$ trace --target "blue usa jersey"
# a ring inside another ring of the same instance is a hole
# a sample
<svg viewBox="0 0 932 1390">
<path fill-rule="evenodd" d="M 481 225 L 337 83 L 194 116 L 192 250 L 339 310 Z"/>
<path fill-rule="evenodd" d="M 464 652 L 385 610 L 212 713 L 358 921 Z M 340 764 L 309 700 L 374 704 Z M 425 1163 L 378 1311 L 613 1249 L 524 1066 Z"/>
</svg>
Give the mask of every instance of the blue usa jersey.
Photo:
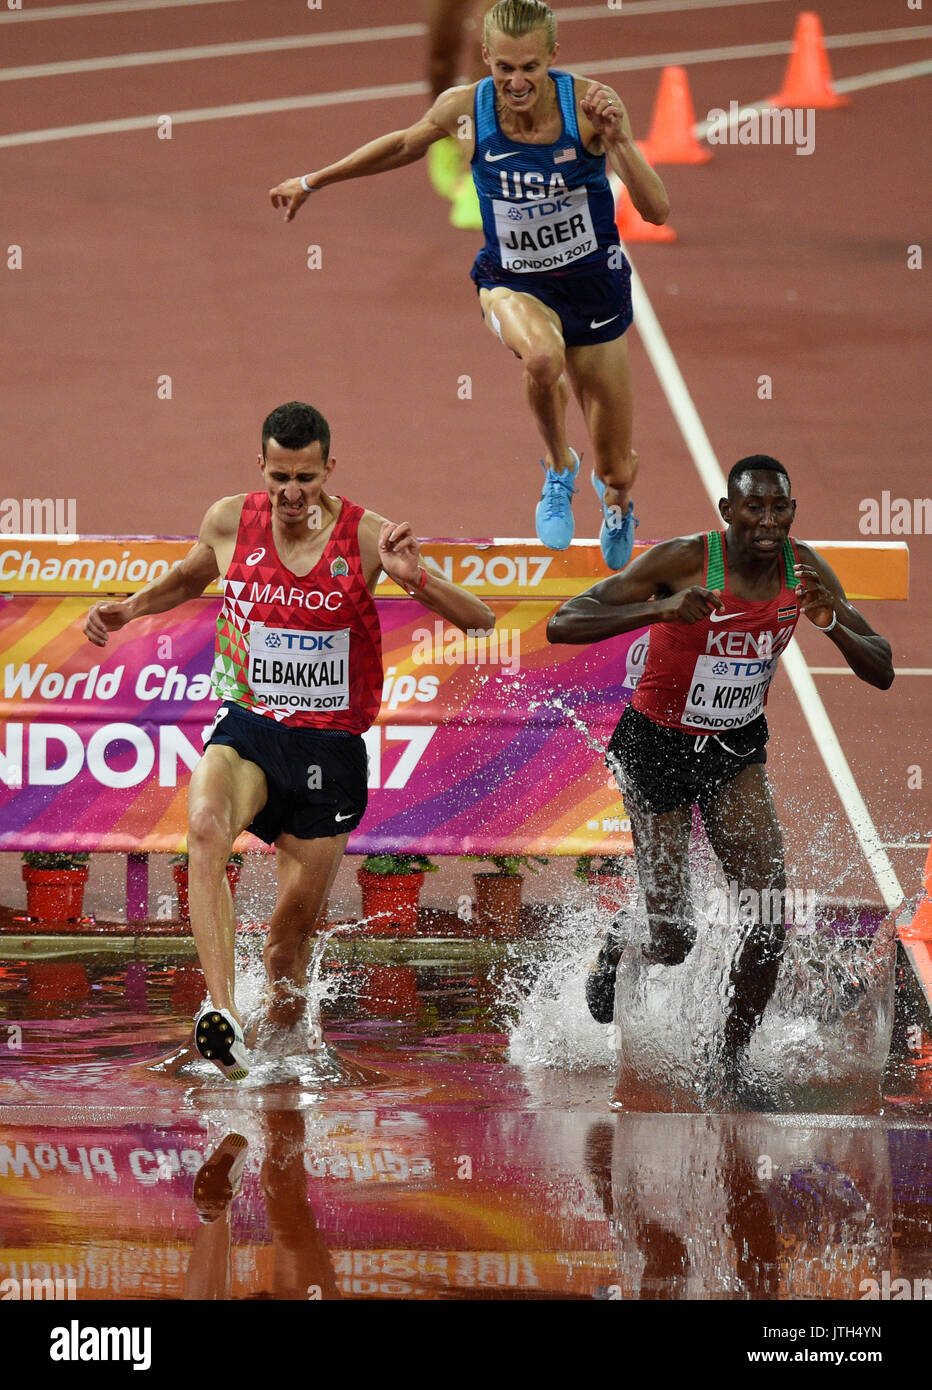
<svg viewBox="0 0 932 1390">
<path fill-rule="evenodd" d="M 607 248 L 619 245 L 612 194 L 605 172 L 605 156 L 591 154 L 581 142 L 577 119 L 573 76 L 568 73 L 551 69 L 563 122 L 562 132 L 554 143 L 545 145 L 514 141 L 503 133 L 498 122 L 493 79 L 489 77 L 478 83 L 475 94 L 475 148 L 471 168 L 479 199 L 486 241 L 485 251 L 499 269 L 509 273 L 544 274 L 586 263 L 587 270 L 605 260 Z"/>
</svg>

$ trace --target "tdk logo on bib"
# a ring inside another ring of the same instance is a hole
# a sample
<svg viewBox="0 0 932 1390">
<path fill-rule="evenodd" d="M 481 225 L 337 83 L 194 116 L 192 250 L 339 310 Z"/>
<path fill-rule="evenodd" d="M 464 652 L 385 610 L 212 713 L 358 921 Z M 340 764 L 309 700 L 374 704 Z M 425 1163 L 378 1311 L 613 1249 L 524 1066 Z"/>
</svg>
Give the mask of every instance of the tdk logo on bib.
<svg viewBox="0 0 932 1390">
<path fill-rule="evenodd" d="M 263 630 L 262 636 L 264 640 L 262 644 L 266 650 L 281 650 L 298 653 L 308 653 L 335 650 L 337 633 L 310 633 L 276 630 Z"/>
</svg>

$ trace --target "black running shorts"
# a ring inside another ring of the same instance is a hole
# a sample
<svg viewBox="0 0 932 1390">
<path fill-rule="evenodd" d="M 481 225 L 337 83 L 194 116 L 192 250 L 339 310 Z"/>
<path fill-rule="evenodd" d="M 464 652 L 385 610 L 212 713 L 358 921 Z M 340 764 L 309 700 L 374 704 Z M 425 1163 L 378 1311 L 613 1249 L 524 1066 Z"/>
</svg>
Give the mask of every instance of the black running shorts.
<svg viewBox="0 0 932 1390">
<path fill-rule="evenodd" d="M 229 701 L 220 707 L 205 745 L 228 746 L 264 771 L 268 787 L 268 801 L 247 830 L 271 845 L 282 832 L 301 839 L 335 837 L 358 827 L 367 806 L 367 753 L 362 736 L 339 730 L 318 730 L 284 725 Z"/>
<path fill-rule="evenodd" d="M 720 736 L 697 736 L 659 725 L 628 704 L 612 735 L 607 750 L 607 765 L 615 776 L 626 802 L 652 814 L 663 814 L 697 803 L 703 814 L 716 793 L 745 767 L 766 762 L 766 744 L 769 733 L 763 714 L 743 729 L 726 731 Z"/>
</svg>

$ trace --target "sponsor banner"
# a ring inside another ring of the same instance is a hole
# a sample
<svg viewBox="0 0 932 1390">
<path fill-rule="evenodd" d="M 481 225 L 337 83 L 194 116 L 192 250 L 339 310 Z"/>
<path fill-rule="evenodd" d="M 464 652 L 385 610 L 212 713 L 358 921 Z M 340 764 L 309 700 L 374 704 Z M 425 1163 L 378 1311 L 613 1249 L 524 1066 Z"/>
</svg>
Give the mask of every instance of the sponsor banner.
<svg viewBox="0 0 932 1390">
<path fill-rule="evenodd" d="M 187 554 L 195 538 L 40 536 L 0 535 L 0 592 L 19 594 L 92 594 L 101 599 L 111 594 L 129 594 L 158 578 Z M 486 599 L 498 597 L 568 598 L 608 575 L 597 541 L 574 541 L 566 551 L 552 553 L 535 540 L 505 539 L 472 541 L 433 539 L 422 541 L 422 554 L 428 567 Z M 905 599 L 908 595 L 908 550 L 905 542 L 858 542 L 812 541 L 839 577 L 851 599 Z M 377 589 L 377 596 L 399 596 L 402 591 L 384 576 Z M 635 545 L 635 556 L 649 548 L 649 542 Z M 205 592 L 217 594 L 216 584 Z"/>
<path fill-rule="evenodd" d="M 440 854 L 480 852 L 620 853 L 630 849 L 630 835 L 620 795 L 603 762 L 603 749 L 632 691 L 643 659 L 643 633 L 633 633 L 587 648 L 547 645 L 545 631 L 553 601 L 518 599 L 492 600 L 498 625 L 490 638 L 466 636 L 409 600 L 378 599 L 383 635 L 384 694 L 378 722 L 365 736 L 369 760 L 370 809 L 349 843 L 352 852 L 411 851 Z M 199 598 L 167 614 L 138 620 L 112 636 L 105 650 L 88 644 L 82 630 L 90 598 L 17 596 L 0 600 L 0 849 L 179 850 L 186 831 L 186 786 L 218 704 L 209 691 L 217 602 Z"/>
</svg>

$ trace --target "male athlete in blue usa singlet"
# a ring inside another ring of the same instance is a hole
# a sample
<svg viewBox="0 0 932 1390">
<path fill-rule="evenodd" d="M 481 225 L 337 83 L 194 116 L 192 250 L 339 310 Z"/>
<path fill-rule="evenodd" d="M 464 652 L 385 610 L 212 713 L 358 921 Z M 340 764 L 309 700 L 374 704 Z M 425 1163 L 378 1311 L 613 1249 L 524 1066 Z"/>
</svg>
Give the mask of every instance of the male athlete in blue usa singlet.
<svg viewBox="0 0 932 1390">
<path fill-rule="evenodd" d="M 554 13 L 539 0 L 501 0 L 485 16 L 483 56 L 492 73 L 482 81 L 446 90 L 414 126 L 378 138 L 330 166 L 277 185 L 269 194 L 274 207 L 285 207 L 288 222 L 312 193 L 332 183 L 402 167 L 422 157 L 435 142 L 452 135 L 469 151 L 487 239 L 471 271 L 486 324 L 523 363 L 525 392 L 545 448 L 545 484 L 535 515 L 538 538 L 551 549 L 566 549 L 575 533 L 571 502 L 581 461 L 566 437 L 565 411 L 571 385 L 585 419 L 593 456 L 592 482 L 602 505 L 601 545 L 608 568 L 621 569 L 631 557 L 636 522 L 630 497 L 638 462 L 632 443 L 632 402 L 625 331 L 631 322 L 629 268 L 619 246 L 605 160 L 627 188 L 634 206 L 649 222 L 664 223 L 670 210 L 663 184 L 638 151 L 625 108 L 611 87 L 552 67 L 558 51 Z"/>
</svg>

